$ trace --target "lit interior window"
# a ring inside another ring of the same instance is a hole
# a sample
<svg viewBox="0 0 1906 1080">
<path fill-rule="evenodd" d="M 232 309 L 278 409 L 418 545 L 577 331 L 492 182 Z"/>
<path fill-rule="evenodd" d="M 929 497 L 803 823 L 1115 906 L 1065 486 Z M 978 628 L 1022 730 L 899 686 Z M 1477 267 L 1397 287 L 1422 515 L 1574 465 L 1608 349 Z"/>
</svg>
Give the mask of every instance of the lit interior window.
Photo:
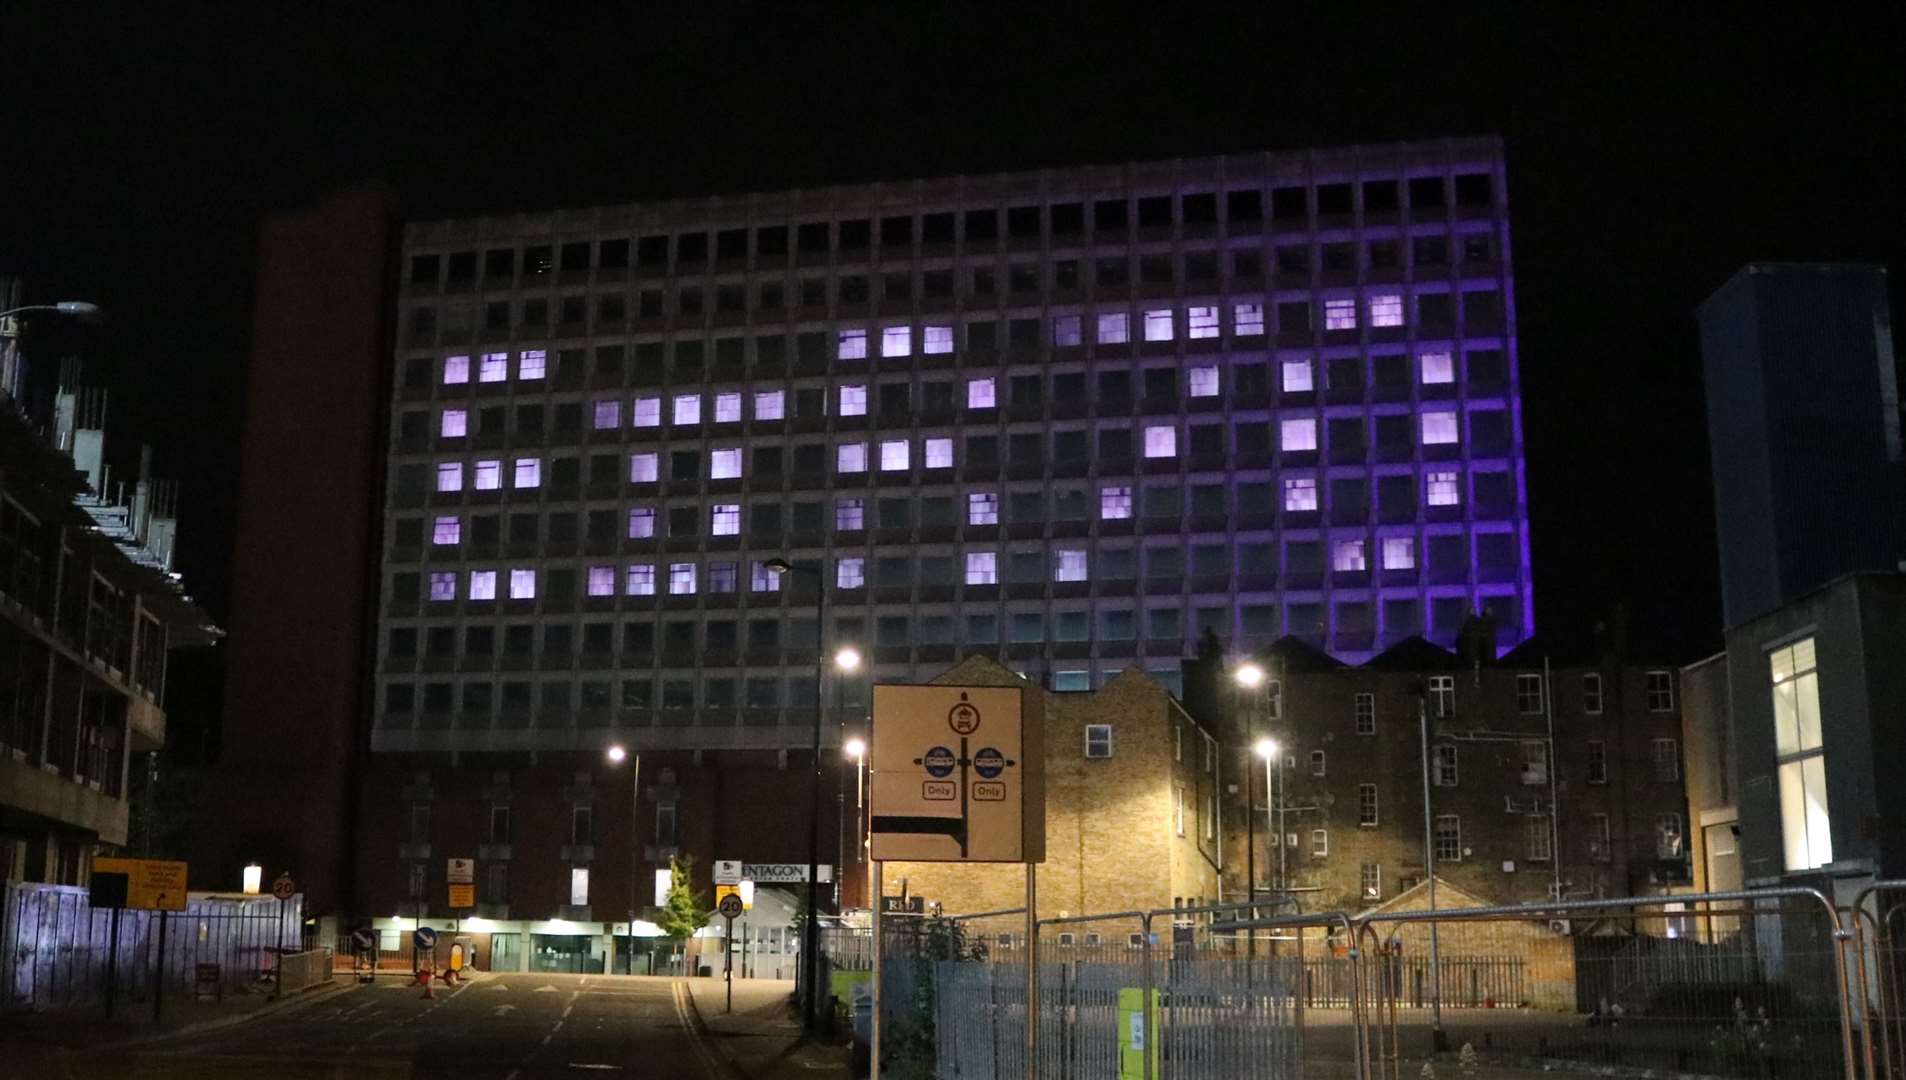
<svg viewBox="0 0 1906 1080">
<path fill-rule="evenodd" d="M 1312 364 L 1308 359 L 1284 360 L 1281 365 L 1281 385 L 1284 393 L 1310 392 L 1314 388 Z"/>
<path fill-rule="evenodd" d="M 1097 342 L 1101 344 L 1122 344 L 1130 341 L 1129 313 L 1124 312 L 1099 314 L 1097 318 Z"/>
<path fill-rule="evenodd" d="M 514 568 L 510 571 L 509 594 L 511 599 L 534 599 L 536 595 L 536 571 L 532 568 Z"/>
<path fill-rule="evenodd" d="M 669 594 L 674 595 L 684 595 L 695 594 L 697 587 L 697 568 L 695 563 L 671 563 L 669 569 Z"/>
<path fill-rule="evenodd" d="M 1333 569 L 1342 572 L 1362 571 L 1366 569 L 1365 550 L 1364 540 L 1359 539 L 1337 540 L 1333 546 Z"/>
<path fill-rule="evenodd" d="M 837 358 L 842 359 L 864 359 L 867 355 L 867 332 L 863 329 L 840 330 L 837 339 Z"/>
<path fill-rule="evenodd" d="M 684 394 L 673 397 L 672 425 L 698 425 L 701 421 L 701 399 L 699 394 Z"/>
<path fill-rule="evenodd" d="M 631 564 L 627 569 L 625 581 L 625 594 L 630 595 L 654 595 L 656 591 L 655 568 L 653 564 Z"/>
<path fill-rule="evenodd" d="M 1317 447 L 1317 421 L 1313 418 L 1285 418 L 1280 423 L 1280 448 L 1285 451 L 1315 451 Z"/>
<path fill-rule="evenodd" d="M 739 504 L 714 504 L 711 511 L 711 534 L 718 536 L 733 536 L 740 534 L 741 508 Z"/>
<path fill-rule="evenodd" d="M 434 602 L 454 601 L 456 597 L 456 584 L 457 576 L 454 571 L 433 571 L 430 576 L 430 600 Z"/>
<path fill-rule="evenodd" d="M 991 585 L 997 583 L 997 557 L 995 552 L 968 552 L 965 561 L 965 583 L 969 585 Z"/>
<path fill-rule="evenodd" d="M 837 560 L 836 587 L 840 589 L 857 589 L 864 586 L 864 559 L 859 557 L 845 557 Z"/>
<path fill-rule="evenodd" d="M 951 326 L 939 325 L 930 325 L 923 328 L 923 353 L 930 355 L 950 354 L 953 350 L 953 332 Z"/>
<path fill-rule="evenodd" d="M 615 592 L 615 568 L 611 566 L 590 566 L 587 571 L 587 594 L 592 597 L 614 596 Z"/>
<path fill-rule="evenodd" d="M 467 412 L 462 409 L 446 409 L 441 411 L 440 426 L 440 436 L 446 438 L 464 437 L 467 433 Z"/>
<path fill-rule="evenodd" d="M 508 354 L 504 352 L 482 353 L 479 368 L 479 382 L 492 383 L 506 381 L 508 374 Z"/>
<path fill-rule="evenodd" d="M 1398 327 L 1404 324 L 1403 302 L 1401 294 L 1379 294 L 1371 296 L 1368 301 L 1370 322 L 1372 327 Z"/>
<path fill-rule="evenodd" d="M 910 446 L 907 440 L 885 440 L 880 443 L 880 471 L 903 471 L 909 468 Z"/>
<path fill-rule="evenodd" d="M 1082 321 L 1081 316 L 1075 314 L 1055 316 L 1052 323 L 1053 331 L 1053 343 L 1055 347 L 1071 347 L 1080 345 L 1082 340 Z"/>
<path fill-rule="evenodd" d="M 710 479 L 733 479 L 742 476 L 742 451 L 738 448 L 718 448 L 710 451 Z"/>
<path fill-rule="evenodd" d="M 1187 309 L 1187 337 L 1193 339 L 1215 338 L 1220 334 L 1218 308 L 1214 306 L 1192 306 Z"/>
<path fill-rule="evenodd" d="M 496 460 L 480 460 L 474 464 L 474 489 L 479 490 L 498 490 L 501 486 L 501 462 Z"/>
<path fill-rule="evenodd" d="M 535 458 L 519 458 L 514 461 L 512 487 L 519 489 L 532 489 L 540 486 L 540 460 Z"/>
<path fill-rule="evenodd" d="M 467 384 L 469 380 L 470 357 L 466 355 L 445 356 L 443 363 L 442 383 L 447 385 L 462 384 Z"/>
<path fill-rule="evenodd" d="M 1458 443 L 1458 427 L 1456 413 L 1449 411 L 1433 411 L 1422 413 L 1421 420 L 1422 444 L 1427 445 L 1443 445 Z"/>
<path fill-rule="evenodd" d="M 469 576 L 469 587 L 467 595 L 470 600 L 494 600 L 496 596 L 496 570 L 472 570 Z"/>
<path fill-rule="evenodd" d="M 1192 397 L 1208 397 L 1217 396 L 1220 391 L 1220 382 L 1218 370 L 1215 366 L 1201 366 L 1190 368 L 1187 374 L 1188 394 Z"/>
<path fill-rule="evenodd" d="M 867 444 L 863 443 L 840 444 L 837 450 L 837 470 L 842 473 L 861 473 L 867 470 Z"/>
<path fill-rule="evenodd" d="M 737 392 L 715 394 L 714 403 L 714 423 L 734 423 L 742 420 L 742 395 Z"/>
<path fill-rule="evenodd" d="M 867 387 L 863 384 L 847 384 L 839 387 L 839 416 L 861 416 L 867 413 Z"/>
<path fill-rule="evenodd" d="M 1087 580 L 1087 553 L 1083 550 L 1061 550 L 1054 552 L 1054 580 L 1060 582 L 1075 582 Z"/>
<path fill-rule="evenodd" d="M 437 464 L 437 478 L 436 491 L 441 492 L 454 492 L 462 490 L 463 482 L 463 467 L 461 463 L 451 462 L 445 462 Z"/>
<path fill-rule="evenodd" d="M 1452 354 L 1446 351 L 1422 353 L 1419 358 L 1421 382 L 1426 385 L 1454 383 L 1454 368 Z"/>
<path fill-rule="evenodd" d="M 1264 332 L 1264 311 L 1262 303 L 1239 303 L 1234 305 L 1234 333 L 1238 336 L 1261 336 Z"/>
<path fill-rule="evenodd" d="M 1176 456 L 1176 428 L 1168 425 L 1148 426 L 1144 433 L 1144 457 L 1149 458 L 1164 458 Z"/>
<path fill-rule="evenodd" d="M 630 481 L 637 483 L 652 483 L 658 481 L 659 471 L 659 459 L 657 454 L 653 452 L 635 453 L 630 456 Z"/>
<path fill-rule="evenodd" d="M 1133 502 L 1132 489 L 1127 486 L 1113 486 L 1103 488 L 1101 492 L 1101 518 L 1108 520 L 1121 520 L 1131 518 L 1133 513 Z"/>
<path fill-rule="evenodd" d="M 846 498 L 835 501 L 835 530 L 840 531 L 862 531 L 865 526 L 865 503 L 863 499 L 855 498 Z"/>
<path fill-rule="evenodd" d="M 1354 330 L 1357 326 L 1356 301 L 1352 298 L 1325 299 L 1325 330 Z"/>
<path fill-rule="evenodd" d="M 638 428 L 657 427 L 661 425 L 661 399 L 657 397 L 637 397 L 634 402 L 632 412 L 632 426 Z"/>
<path fill-rule="evenodd" d="M 655 534 L 656 510 L 651 507 L 636 507 L 630 509 L 628 516 L 628 537 L 632 539 L 654 538 Z"/>
<path fill-rule="evenodd" d="M 1152 309 L 1144 312 L 1144 340 L 1148 342 L 1172 340 L 1174 335 L 1173 314 L 1172 309 Z"/>
<path fill-rule="evenodd" d="M 928 469 L 949 468 L 953 466 L 953 440 L 949 438 L 929 438 L 925 440 L 924 467 Z"/>
<path fill-rule="evenodd" d="M 974 492 L 968 494 L 968 511 L 967 520 L 969 525 L 991 525 L 998 523 L 998 497 L 995 493 L 985 492 Z"/>
<path fill-rule="evenodd" d="M 1316 479 L 1311 477 L 1295 477 L 1284 479 L 1284 510 L 1292 512 L 1314 511 L 1318 509 Z"/>
<path fill-rule="evenodd" d="M 906 357 L 912 354 L 912 329 L 907 326 L 885 327 L 882 332 L 882 357 Z"/>
<path fill-rule="evenodd" d="M 433 525 L 432 543 L 436 545 L 455 545 L 460 543 L 460 519 L 455 516 L 440 516 L 435 518 Z"/>
<path fill-rule="evenodd" d="M 614 429 L 620 427 L 620 400 L 597 400 L 593 407 L 593 429 L 598 430 Z"/>
<path fill-rule="evenodd" d="M 1425 482 L 1426 492 L 1426 503 L 1430 506 L 1455 506 L 1460 504 L 1460 490 L 1457 473 L 1453 471 L 1433 471 L 1426 474 Z"/>
<path fill-rule="evenodd" d="M 968 379 L 967 386 L 967 408 L 972 409 L 994 408 L 996 403 L 995 388 L 995 381 L 991 378 Z"/>
<path fill-rule="evenodd" d="M 518 378 L 525 380 L 539 380 L 545 377 L 546 365 L 546 350 L 524 350 L 519 356 L 518 371 Z"/>
<path fill-rule="evenodd" d="M 1384 570 L 1410 570 L 1415 568 L 1414 541 L 1409 537 L 1385 537 L 1382 541 L 1382 561 Z"/>
</svg>

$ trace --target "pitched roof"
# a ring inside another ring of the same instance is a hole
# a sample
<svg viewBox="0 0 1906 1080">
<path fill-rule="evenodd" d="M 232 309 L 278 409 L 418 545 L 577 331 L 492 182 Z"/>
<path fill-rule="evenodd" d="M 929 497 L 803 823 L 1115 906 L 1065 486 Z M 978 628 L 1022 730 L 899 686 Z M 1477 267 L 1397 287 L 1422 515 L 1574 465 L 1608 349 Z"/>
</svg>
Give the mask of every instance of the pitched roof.
<svg viewBox="0 0 1906 1080">
<path fill-rule="evenodd" d="M 1307 673 L 1343 669 L 1347 665 L 1306 640 L 1293 635 L 1285 635 L 1258 653 L 1262 657 L 1276 661 L 1275 667 L 1282 671 Z"/>
<path fill-rule="evenodd" d="M 1456 670 L 1462 669 L 1462 661 L 1457 654 L 1432 643 L 1418 635 L 1413 635 L 1398 642 L 1369 660 L 1363 666 L 1374 670 L 1394 672 Z"/>
</svg>

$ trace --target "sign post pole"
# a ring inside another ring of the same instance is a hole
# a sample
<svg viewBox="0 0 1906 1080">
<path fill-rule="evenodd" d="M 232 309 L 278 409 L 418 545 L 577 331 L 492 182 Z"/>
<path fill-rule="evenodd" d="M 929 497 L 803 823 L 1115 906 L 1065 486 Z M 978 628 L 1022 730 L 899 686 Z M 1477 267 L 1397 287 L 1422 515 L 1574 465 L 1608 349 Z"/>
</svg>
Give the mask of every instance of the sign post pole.
<svg viewBox="0 0 1906 1080">
<path fill-rule="evenodd" d="M 1027 994 L 1026 1049 L 1029 1075 L 1037 1077 L 1040 1071 L 1038 1051 L 1039 985 L 1039 948 L 1037 914 L 1036 864 L 1028 861 L 1025 865 L 1025 882 L 1026 888 L 1025 915 L 1027 938 Z"/>
<path fill-rule="evenodd" d="M 880 1080 L 881 1070 L 883 933 L 882 898 L 884 887 L 883 862 L 875 859 L 872 863 L 871 915 L 872 935 L 872 980 L 873 1012 L 871 1028 L 871 1057 L 870 1080 Z"/>
<path fill-rule="evenodd" d="M 732 1013 L 733 953 L 733 932 L 734 920 L 731 916 L 726 921 L 724 940 L 724 978 L 726 985 L 726 998 L 725 1013 Z"/>
<path fill-rule="evenodd" d="M 117 958 L 121 907 L 114 907 L 111 912 L 110 923 L 110 936 L 106 982 L 105 1016 L 107 1020 L 112 1020 L 116 994 L 116 962 Z"/>
<path fill-rule="evenodd" d="M 162 1021 L 165 983 L 165 956 L 167 941 L 167 930 L 169 923 L 169 912 L 161 909 L 159 917 L 158 951 L 154 967 L 154 998 L 153 1019 L 155 1026 Z"/>
</svg>

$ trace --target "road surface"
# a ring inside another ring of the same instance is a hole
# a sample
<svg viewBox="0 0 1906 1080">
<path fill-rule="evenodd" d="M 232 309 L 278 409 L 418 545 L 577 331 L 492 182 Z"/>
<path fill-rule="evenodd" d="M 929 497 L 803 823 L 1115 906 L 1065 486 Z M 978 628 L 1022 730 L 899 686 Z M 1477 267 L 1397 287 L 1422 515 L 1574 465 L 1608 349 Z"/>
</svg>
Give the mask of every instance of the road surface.
<svg viewBox="0 0 1906 1080">
<path fill-rule="evenodd" d="M 692 1080 L 724 1080 L 727 1076 L 694 1022 L 685 987 L 676 979 L 528 974 L 492 975 L 424 1001 L 416 985 L 386 978 L 315 1003 L 228 1027 L 120 1049 L 71 1053 L 31 1064 L 31 1075 L 86 1080 L 123 1077 L 206 1080 L 312 1080 L 316 1078 L 486 1080 L 519 1080 L 635 1077 Z"/>
</svg>

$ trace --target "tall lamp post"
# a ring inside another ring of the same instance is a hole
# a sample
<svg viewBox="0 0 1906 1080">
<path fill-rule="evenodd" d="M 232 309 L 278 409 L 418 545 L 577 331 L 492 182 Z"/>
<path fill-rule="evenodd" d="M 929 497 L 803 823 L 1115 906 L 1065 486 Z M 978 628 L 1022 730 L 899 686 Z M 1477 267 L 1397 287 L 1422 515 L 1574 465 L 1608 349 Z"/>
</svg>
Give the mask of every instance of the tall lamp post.
<svg viewBox="0 0 1906 1080">
<path fill-rule="evenodd" d="M 840 912 L 842 897 L 842 880 L 846 854 L 845 837 L 844 771 L 847 764 L 845 753 L 840 761 L 840 770 L 837 776 L 837 857 L 843 865 L 836 866 L 833 876 L 833 892 L 836 911 Z M 844 677 L 858 669 L 861 662 L 860 652 L 850 646 L 843 646 L 835 653 L 837 712 L 842 708 L 840 689 L 846 681 Z M 841 745 L 846 750 L 845 721 L 843 716 L 838 725 Z"/>
<path fill-rule="evenodd" d="M 628 913 L 627 943 L 628 949 L 627 974 L 633 975 L 635 947 L 634 943 L 636 915 L 639 909 L 640 883 L 640 849 L 638 844 L 639 816 L 639 782 L 641 759 L 640 754 L 635 754 L 632 761 L 631 778 L 631 828 L 630 845 L 631 867 L 631 889 Z M 619 765 L 630 756 L 621 744 L 612 744 L 605 750 L 605 756 L 610 765 Z"/>
<path fill-rule="evenodd" d="M 816 588 L 816 678 L 811 750 L 808 835 L 807 916 L 802 927 L 802 967 L 805 992 L 802 1015 L 804 1032 L 811 1037 L 819 1035 L 818 950 L 818 862 L 821 764 L 820 759 L 822 722 L 824 713 L 822 692 L 827 656 L 821 643 L 825 635 L 825 606 L 826 590 L 824 576 L 818 568 L 797 566 L 782 557 L 764 561 L 764 567 L 784 579 L 792 574 L 807 574 L 813 578 Z"/>
<path fill-rule="evenodd" d="M 1282 784 L 1273 784 L 1273 762 L 1280 777 L 1282 772 L 1282 762 L 1278 741 L 1270 738 L 1260 738 L 1253 748 L 1263 763 L 1267 795 L 1266 814 L 1267 836 L 1275 838 L 1278 849 L 1277 888 L 1272 892 L 1287 891 L 1285 871 L 1285 855 Z M 1273 821 L 1273 811 L 1277 816 Z"/>
<path fill-rule="evenodd" d="M 1245 724 L 1245 737 L 1249 739 L 1257 735 L 1257 713 L 1258 691 L 1265 679 L 1265 672 L 1257 663 L 1246 662 L 1232 673 L 1237 686 L 1249 696 Z M 1255 785 L 1249 769 L 1244 770 L 1245 816 L 1247 827 L 1246 867 L 1247 875 L 1247 901 L 1254 903 L 1257 890 L 1255 867 Z"/>
<path fill-rule="evenodd" d="M 867 748 L 864 737 L 855 736 L 847 739 L 843 745 L 844 759 L 851 759 L 854 763 L 856 786 L 856 798 L 853 830 L 851 840 L 856 869 L 858 868 L 865 850 L 863 846 L 864 782 Z M 837 887 L 843 875 L 843 869 L 837 868 L 835 875 Z M 866 903 L 871 906 L 872 900 L 867 898 Z M 843 849 L 843 863 L 845 860 L 845 849 Z"/>
<path fill-rule="evenodd" d="M 1427 910 L 1429 914 L 1429 929 L 1432 1006 L 1432 1036 L 1434 1049 L 1438 1052 L 1447 1051 L 1448 1045 L 1442 1022 L 1441 977 L 1437 921 L 1435 915 L 1437 908 L 1433 816 L 1431 796 L 1432 778 L 1427 688 L 1418 686 L 1418 701 L 1424 824 L 1424 854 L 1427 888 Z"/>
</svg>

